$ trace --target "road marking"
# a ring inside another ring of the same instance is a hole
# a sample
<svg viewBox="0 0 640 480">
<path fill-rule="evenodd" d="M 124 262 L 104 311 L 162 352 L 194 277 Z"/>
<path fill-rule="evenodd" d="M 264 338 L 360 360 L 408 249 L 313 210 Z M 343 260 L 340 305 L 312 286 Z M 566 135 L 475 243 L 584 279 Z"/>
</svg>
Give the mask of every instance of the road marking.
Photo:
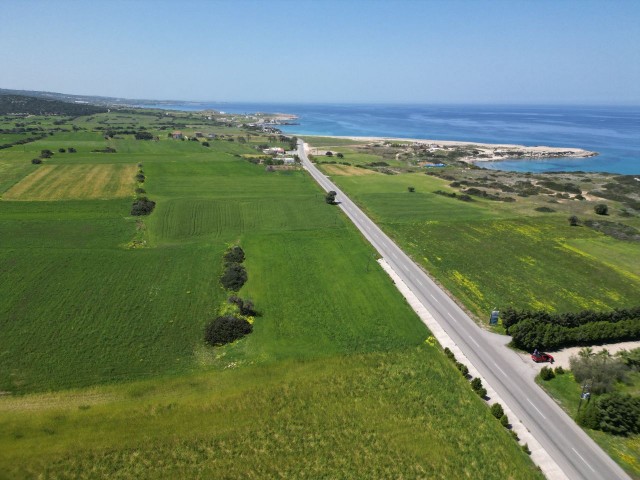
<svg viewBox="0 0 640 480">
<path fill-rule="evenodd" d="M 417 280 L 417 283 L 422 287 L 424 287 L 423 283 L 419 280 Z"/>
<path fill-rule="evenodd" d="M 506 373 L 500 368 L 496 362 L 493 362 L 497 369 L 506 377 L 507 377 Z"/>
<path fill-rule="evenodd" d="M 430 292 L 430 296 L 434 299 L 435 302 L 439 304 L 440 303 L 436 297 L 432 294 Z"/>
<path fill-rule="evenodd" d="M 587 461 L 578 453 L 576 449 L 572 447 L 572 449 L 581 460 L 595 473 L 595 471 Z"/>
<path fill-rule="evenodd" d="M 542 414 L 542 413 L 535 405 L 530 399 L 527 399 L 527 400 L 540 415 L 545 419 L 547 418 Z"/>
<path fill-rule="evenodd" d="M 447 312 L 447 314 L 453 321 L 457 323 L 457 321 L 453 315 L 449 312 Z"/>
<path fill-rule="evenodd" d="M 480 347 L 480 346 L 476 341 L 470 334 L 469 337 L 474 344 L 478 347 Z"/>
</svg>

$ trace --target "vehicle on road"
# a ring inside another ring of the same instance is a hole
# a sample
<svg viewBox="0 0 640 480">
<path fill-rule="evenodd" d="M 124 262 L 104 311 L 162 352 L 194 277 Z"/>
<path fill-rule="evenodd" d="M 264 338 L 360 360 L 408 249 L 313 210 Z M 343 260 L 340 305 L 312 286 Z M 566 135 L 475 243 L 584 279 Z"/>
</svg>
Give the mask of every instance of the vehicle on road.
<svg viewBox="0 0 640 480">
<path fill-rule="evenodd" d="M 532 360 L 537 363 L 545 362 L 554 363 L 554 358 L 552 355 L 541 352 L 540 352 L 535 351 L 531 356 Z"/>
</svg>

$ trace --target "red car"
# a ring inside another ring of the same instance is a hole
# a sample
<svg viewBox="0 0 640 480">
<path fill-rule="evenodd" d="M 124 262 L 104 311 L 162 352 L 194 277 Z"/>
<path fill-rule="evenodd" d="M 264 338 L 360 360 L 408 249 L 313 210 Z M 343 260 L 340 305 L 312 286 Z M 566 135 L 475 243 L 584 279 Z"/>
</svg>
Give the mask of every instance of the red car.
<svg viewBox="0 0 640 480">
<path fill-rule="evenodd" d="M 534 352 L 531 356 L 532 360 L 537 363 L 544 362 L 554 363 L 554 359 L 552 355 L 541 352 Z"/>
</svg>

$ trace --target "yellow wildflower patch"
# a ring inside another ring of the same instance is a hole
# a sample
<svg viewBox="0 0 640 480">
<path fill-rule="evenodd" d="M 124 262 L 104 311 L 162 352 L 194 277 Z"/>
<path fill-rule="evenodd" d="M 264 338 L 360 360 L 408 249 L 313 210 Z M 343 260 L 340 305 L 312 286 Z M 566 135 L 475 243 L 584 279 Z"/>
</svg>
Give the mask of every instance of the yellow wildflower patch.
<svg viewBox="0 0 640 480">
<path fill-rule="evenodd" d="M 461 272 L 455 270 L 450 273 L 452 278 L 456 283 L 470 292 L 474 296 L 479 300 L 483 300 L 484 296 L 475 283 L 463 275 Z"/>
</svg>

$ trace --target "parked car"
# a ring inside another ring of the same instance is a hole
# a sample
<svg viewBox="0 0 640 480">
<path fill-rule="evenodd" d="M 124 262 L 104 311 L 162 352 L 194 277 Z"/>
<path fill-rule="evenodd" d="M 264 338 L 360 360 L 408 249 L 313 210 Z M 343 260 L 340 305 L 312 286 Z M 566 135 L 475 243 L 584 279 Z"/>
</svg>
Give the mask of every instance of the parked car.
<svg viewBox="0 0 640 480">
<path fill-rule="evenodd" d="M 554 363 L 554 359 L 552 355 L 541 352 L 534 352 L 531 356 L 532 360 L 537 363 L 545 362 Z"/>
</svg>

